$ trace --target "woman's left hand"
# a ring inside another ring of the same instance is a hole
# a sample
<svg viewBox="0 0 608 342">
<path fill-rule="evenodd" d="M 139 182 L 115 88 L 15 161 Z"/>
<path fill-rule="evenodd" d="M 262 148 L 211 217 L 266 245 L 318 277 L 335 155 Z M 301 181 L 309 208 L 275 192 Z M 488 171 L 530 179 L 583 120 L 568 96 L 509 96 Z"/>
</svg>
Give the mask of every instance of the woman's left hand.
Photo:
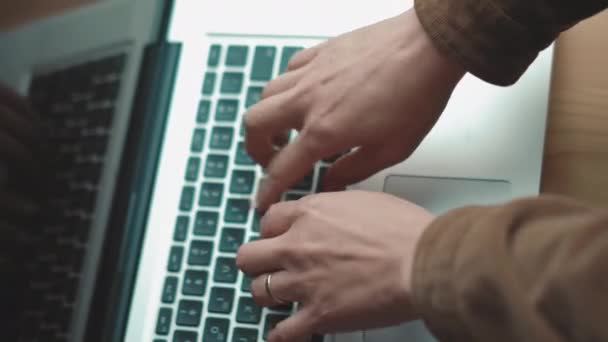
<svg viewBox="0 0 608 342">
<path fill-rule="evenodd" d="M 264 306 L 276 306 L 278 301 L 299 302 L 299 311 L 277 325 L 268 338 L 268 342 L 291 341 L 301 341 L 316 333 L 328 333 L 345 332 L 389 326 L 418 318 L 410 301 L 411 273 L 416 244 L 434 216 L 424 209 L 408 202 L 387 194 L 358 191 L 314 194 L 296 201 L 278 203 L 271 207 L 261 221 L 261 239 L 241 246 L 237 258 L 237 266 L 254 279 L 251 285 L 251 292 L 257 304 Z M 269 293 L 266 282 L 267 274 L 272 274 Z"/>
</svg>

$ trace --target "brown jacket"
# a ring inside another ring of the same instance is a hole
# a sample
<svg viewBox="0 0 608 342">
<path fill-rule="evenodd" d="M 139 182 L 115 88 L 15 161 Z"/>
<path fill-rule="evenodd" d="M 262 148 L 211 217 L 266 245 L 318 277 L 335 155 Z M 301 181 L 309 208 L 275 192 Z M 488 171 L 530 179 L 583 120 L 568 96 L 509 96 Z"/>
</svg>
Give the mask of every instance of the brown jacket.
<svg viewBox="0 0 608 342">
<path fill-rule="evenodd" d="M 517 200 L 501 206 L 471 207 L 454 210 L 438 218 L 424 235 L 416 253 L 413 290 L 414 300 L 427 325 L 441 341 L 590 341 L 608 341 L 608 211 L 591 208 L 571 200 L 554 196 L 541 196 Z M 456 59 L 472 74 L 493 84 L 506 85 L 515 83 L 540 51 L 553 42 L 559 33 L 583 19 L 608 7 L 608 1 L 590 0 L 567 1 L 563 0 L 416 0 L 416 10 L 424 27 L 439 48 Z"/>
</svg>

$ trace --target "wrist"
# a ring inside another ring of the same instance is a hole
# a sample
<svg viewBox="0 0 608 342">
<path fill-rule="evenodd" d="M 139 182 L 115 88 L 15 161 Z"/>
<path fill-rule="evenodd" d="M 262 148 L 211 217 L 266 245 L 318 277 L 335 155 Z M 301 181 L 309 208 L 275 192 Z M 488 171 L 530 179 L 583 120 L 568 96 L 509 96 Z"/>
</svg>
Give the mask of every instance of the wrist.
<svg viewBox="0 0 608 342">
<path fill-rule="evenodd" d="M 466 70 L 457 60 L 441 51 L 437 46 L 422 24 L 415 10 L 413 8 L 398 16 L 401 21 L 404 28 L 404 35 L 401 47 L 403 51 L 409 55 L 414 51 L 420 61 L 420 67 L 426 69 L 426 72 L 437 77 L 447 85 L 454 87 L 462 78 L 466 74 Z"/>
</svg>

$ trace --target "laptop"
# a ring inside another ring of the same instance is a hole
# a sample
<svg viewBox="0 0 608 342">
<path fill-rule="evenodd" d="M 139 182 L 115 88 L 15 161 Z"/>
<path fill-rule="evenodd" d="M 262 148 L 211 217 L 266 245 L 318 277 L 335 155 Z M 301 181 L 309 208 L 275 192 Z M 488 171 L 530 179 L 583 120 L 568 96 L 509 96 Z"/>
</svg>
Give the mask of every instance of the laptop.
<svg viewBox="0 0 608 342">
<path fill-rule="evenodd" d="M 246 1 L 229 0 L 220 2 L 198 2 L 176 1 L 169 27 L 168 40 L 181 43 L 181 52 L 149 210 L 126 331 L 126 340 L 221 341 L 264 341 L 265 332 L 290 312 L 251 308 L 247 280 L 234 267 L 234 255 L 237 244 L 257 238 L 257 217 L 247 206 L 263 172 L 247 159 L 243 151 L 242 113 L 255 102 L 266 81 L 281 73 L 294 51 L 317 44 L 330 37 L 402 12 L 412 6 L 411 2 L 399 0 L 364 1 L 310 1 L 294 3 L 277 0 Z M 548 48 L 536 61 L 516 86 L 509 88 L 493 87 L 468 75 L 460 84 L 441 119 L 413 156 L 404 162 L 381 172 L 351 188 L 387 192 L 413 201 L 439 214 L 457 206 L 476 203 L 499 203 L 515 197 L 538 193 L 549 90 L 552 50 Z M 389 328 L 326 336 L 326 341 L 426 341 L 432 339 L 420 321 Z M 320 162 L 309 176 L 285 194 L 285 199 L 295 199 L 314 191 L 328 163 Z"/>
<path fill-rule="evenodd" d="M 105 150 L 105 161 L 114 160 L 112 168 L 104 167 L 95 203 L 94 235 L 98 237 L 98 251 L 86 248 L 84 261 L 87 265 L 76 290 L 89 295 L 70 322 L 79 333 L 68 335 L 74 341 L 110 341 L 239 342 L 264 341 L 267 331 L 298 308 L 294 305 L 262 309 L 253 304 L 249 290 L 250 281 L 234 266 L 237 246 L 259 237 L 259 216 L 249 207 L 263 173 L 247 155 L 243 146 L 242 114 L 257 101 L 266 82 L 282 72 L 293 53 L 337 35 L 403 12 L 413 5 L 411 1 L 393 0 L 287 2 L 278 0 L 225 0 L 220 2 L 175 0 L 168 8 L 136 1 L 149 12 L 127 11 L 142 24 L 153 25 L 156 11 L 161 11 L 161 40 L 144 50 L 154 29 L 146 28 L 135 35 L 131 64 L 121 64 L 126 77 L 118 96 L 120 105 L 112 117 L 123 122 L 123 134 Z M 411 158 L 349 188 L 388 192 L 414 202 L 438 214 L 462 205 L 500 203 L 519 196 L 538 194 L 539 188 L 553 50 L 551 46 L 539 56 L 515 87 L 494 87 L 467 75 L 459 84 L 442 117 Z M 434 341 L 421 321 L 380 329 L 314 337 L 318 341 Z M 320 161 L 311 173 L 283 195 L 285 200 L 294 200 L 315 192 L 332 160 Z M 6 80 L 20 89 L 36 89 L 37 82 L 22 81 L 22 75 L 33 73 L 31 67 L 16 69 Z M 70 14 L 79 19 L 68 25 L 60 19 L 51 26 L 72 31 L 84 25 L 85 10 Z M 103 46 L 89 40 L 61 44 L 63 56 L 71 55 L 84 44 Z M 30 46 L 20 35 L 11 41 Z M 38 58 L 44 66 L 57 58 Z M 7 40 L 0 36 L 0 47 Z"/>
<path fill-rule="evenodd" d="M 3 326 L 2 336 L 9 341 L 83 341 L 92 301 L 98 266 L 103 252 L 106 228 L 116 187 L 116 181 L 129 124 L 132 105 L 142 59 L 147 45 L 157 40 L 161 24 L 162 2 L 146 0 L 112 0 L 99 2 L 0 33 L 0 81 L 29 99 L 41 118 L 44 166 L 35 180 L 45 201 L 39 214 L 26 224 L 15 224 L 18 238 L 7 228 L 0 229 L 3 241 L 23 251 L 17 265 L 7 265 L 3 270 L 20 269 L 18 284 L 23 284 L 22 293 L 5 294 L 17 298 L 10 312 L 0 309 L 3 317 L 12 317 L 11 323 Z"/>
</svg>

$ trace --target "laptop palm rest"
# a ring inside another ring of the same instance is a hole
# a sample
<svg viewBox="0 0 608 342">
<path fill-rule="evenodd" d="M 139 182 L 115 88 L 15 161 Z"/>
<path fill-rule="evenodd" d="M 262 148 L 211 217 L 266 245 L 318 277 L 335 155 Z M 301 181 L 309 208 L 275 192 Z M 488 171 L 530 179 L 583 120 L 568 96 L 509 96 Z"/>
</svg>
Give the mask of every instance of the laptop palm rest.
<svg viewBox="0 0 608 342">
<path fill-rule="evenodd" d="M 410 176 L 395 175 L 386 177 L 383 191 L 396 196 L 410 201 L 436 214 L 439 214 L 451 209 L 467 205 L 478 204 L 482 205 L 503 202 L 511 199 L 511 184 L 506 181 L 457 178 Z"/>
<path fill-rule="evenodd" d="M 508 181 L 458 178 L 392 175 L 385 178 L 383 191 L 396 196 L 410 201 L 429 210 L 435 214 L 439 214 L 454 208 L 475 204 L 487 204 L 503 202 L 509 199 L 511 195 L 511 185 Z M 421 321 L 415 321 L 392 327 L 366 331 L 363 336 L 364 342 L 380 342 L 403 341 L 429 342 L 436 341 Z"/>
</svg>

